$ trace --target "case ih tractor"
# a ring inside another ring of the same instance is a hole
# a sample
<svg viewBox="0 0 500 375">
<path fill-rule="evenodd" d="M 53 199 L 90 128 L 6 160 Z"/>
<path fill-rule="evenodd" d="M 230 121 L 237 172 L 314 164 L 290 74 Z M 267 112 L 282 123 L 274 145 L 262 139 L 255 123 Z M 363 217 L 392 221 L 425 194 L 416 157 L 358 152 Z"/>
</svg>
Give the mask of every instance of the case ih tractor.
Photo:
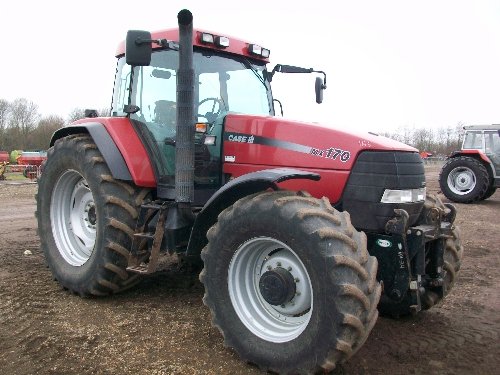
<svg viewBox="0 0 500 375">
<path fill-rule="evenodd" d="M 462 149 L 451 154 L 440 172 L 439 181 L 441 190 L 446 197 L 454 202 L 463 203 L 469 203 L 486 199 L 492 196 L 500 185 L 500 125 L 473 125 L 464 127 L 465 133 Z"/>
<path fill-rule="evenodd" d="M 116 53 L 118 60 L 111 117 L 83 119 L 54 133 L 37 196 L 37 216 L 42 248 L 53 275 L 63 287 L 81 296 L 114 294 L 135 285 L 141 277 L 156 271 L 161 257 L 172 255 L 198 268 L 205 291 L 203 301 L 211 311 L 213 323 L 221 332 L 226 346 L 233 348 L 244 360 L 278 373 L 307 373 L 330 370 L 353 355 L 363 344 L 381 312 L 399 316 L 427 309 L 445 297 L 457 278 L 462 250 L 457 227 L 453 225 L 456 209 L 426 195 L 424 167 L 416 149 L 374 134 L 355 135 L 345 131 L 275 117 L 270 83 L 276 73 L 311 73 L 315 70 L 283 65 L 266 70 L 270 51 L 261 46 L 223 35 L 193 29 L 191 12 L 184 10 L 178 14 L 179 28 L 157 32 L 130 31 Z M 326 76 L 316 78 L 316 101 L 321 102 Z"/>
</svg>

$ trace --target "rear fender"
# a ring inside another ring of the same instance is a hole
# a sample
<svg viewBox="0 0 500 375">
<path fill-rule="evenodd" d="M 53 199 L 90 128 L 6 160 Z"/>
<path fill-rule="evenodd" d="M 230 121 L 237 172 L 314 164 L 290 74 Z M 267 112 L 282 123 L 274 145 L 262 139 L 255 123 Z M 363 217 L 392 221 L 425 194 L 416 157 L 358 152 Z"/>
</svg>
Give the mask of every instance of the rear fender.
<svg viewBox="0 0 500 375">
<path fill-rule="evenodd" d="M 103 125 L 99 123 L 87 123 L 83 125 L 65 127 L 58 130 L 53 134 L 50 144 L 51 148 L 57 140 L 72 134 L 87 133 L 91 136 L 97 147 L 103 156 L 112 174 L 115 179 L 131 181 L 132 177 L 128 168 L 122 156 L 115 143 Z"/>
<path fill-rule="evenodd" d="M 462 156 L 473 157 L 481 160 L 486 163 L 491 164 L 491 160 L 489 158 L 483 151 L 475 149 L 470 149 L 472 150 L 466 150 L 454 151 L 450 156 L 450 158 L 453 158 Z"/>
<path fill-rule="evenodd" d="M 106 162 L 114 178 L 129 181 L 133 181 L 135 185 L 143 187 L 156 187 L 156 180 L 148 153 L 128 118 L 93 118 L 92 120 L 86 119 L 79 120 L 69 126 L 60 129 L 55 132 L 51 141 L 51 146 L 59 139 L 66 136 L 74 134 L 85 133 L 89 134 L 93 139 Z"/>
<path fill-rule="evenodd" d="M 275 190 L 279 189 L 277 184 L 284 181 L 292 179 L 308 179 L 317 181 L 321 178 L 319 174 L 294 169 L 284 168 L 278 168 L 276 169 L 270 169 L 249 173 L 241 176 L 229 182 L 222 187 L 210 198 L 196 218 L 191 234 L 186 255 L 194 260 L 198 259 L 202 249 L 207 243 L 206 234 L 209 228 L 215 223 L 220 212 L 242 198 L 252 194 L 270 189 Z"/>
</svg>

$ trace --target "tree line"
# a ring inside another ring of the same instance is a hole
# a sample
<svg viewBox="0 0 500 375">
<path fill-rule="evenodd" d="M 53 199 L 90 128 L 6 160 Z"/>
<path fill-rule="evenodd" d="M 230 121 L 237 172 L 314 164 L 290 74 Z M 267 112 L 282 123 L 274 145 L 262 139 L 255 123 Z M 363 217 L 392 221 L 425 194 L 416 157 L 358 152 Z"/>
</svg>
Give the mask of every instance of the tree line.
<svg viewBox="0 0 500 375">
<path fill-rule="evenodd" d="M 37 104 L 24 98 L 20 98 L 10 101 L 0 98 L 0 150 L 9 152 L 13 150 L 38 151 L 47 149 L 53 133 L 64 125 L 85 117 L 85 110 L 81 108 L 76 108 L 71 111 L 66 119 L 60 116 L 55 114 L 44 116 L 40 115 Z M 98 113 L 107 115 L 109 112 L 108 108 L 103 110 L 98 110 Z"/>
<path fill-rule="evenodd" d="M 18 150 L 47 150 L 52 134 L 58 129 L 66 124 L 85 117 L 84 109 L 75 107 L 65 119 L 58 115 L 41 116 L 38 111 L 38 106 L 25 98 L 18 98 L 11 102 L 0 98 L 0 150 L 7 151 Z M 426 151 L 436 155 L 447 155 L 452 151 L 460 148 L 463 136 L 463 123 L 458 123 L 457 125 L 437 128 L 419 128 L 407 126 L 400 127 L 394 132 L 385 132 L 379 134 L 413 146 L 420 151 Z M 98 114 L 103 115 L 109 114 L 109 109 L 99 109 Z"/>
<path fill-rule="evenodd" d="M 462 144 L 464 132 L 463 123 L 459 123 L 454 126 L 445 126 L 437 128 L 419 128 L 407 126 L 400 127 L 394 132 L 379 133 L 382 135 L 412 146 L 416 148 L 421 152 L 425 151 L 431 153 L 435 156 L 444 155 L 449 155 L 452 151 L 460 149 Z"/>
</svg>

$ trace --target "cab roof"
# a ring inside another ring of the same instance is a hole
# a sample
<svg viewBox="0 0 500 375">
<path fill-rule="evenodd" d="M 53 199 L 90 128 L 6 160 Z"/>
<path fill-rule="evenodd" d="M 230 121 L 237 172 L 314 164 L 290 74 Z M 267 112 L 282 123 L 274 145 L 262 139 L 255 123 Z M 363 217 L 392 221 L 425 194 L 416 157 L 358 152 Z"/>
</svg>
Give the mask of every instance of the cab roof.
<svg viewBox="0 0 500 375">
<path fill-rule="evenodd" d="M 494 124 L 490 125 L 469 125 L 462 127 L 466 130 L 500 130 L 500 124 Z"/>
<path fill-rule="evenodd" d="M 267 63 L 269 62 L 269 58 L 267 58 L 251 53 L 249 47 L 254 44 L 240 39 L 222 34 L 200 29 L 193 29 L 193 46 L 203 48 L 221 51 L 244 56 L 250 59 Z M 178 42 L 179 40 L 179 32 L 178 28 L 174 28 L 151 32 L 152 39 L 165 39 L 169 41 Z M 214 40 L 217 36 L 229 38 L 229 46 L 225 47 L 220 47 L 213 43 L 206 43 L 202 42 L 202 34 L 210 34 L 214 36 Z M 125 41 L 121 41 L 119 44 L 115 55 L 118 57 L 125 55 Z M 159 49 L 162 47 L 154 43 L 152 44 L 153 49 Z"/>
</svg>

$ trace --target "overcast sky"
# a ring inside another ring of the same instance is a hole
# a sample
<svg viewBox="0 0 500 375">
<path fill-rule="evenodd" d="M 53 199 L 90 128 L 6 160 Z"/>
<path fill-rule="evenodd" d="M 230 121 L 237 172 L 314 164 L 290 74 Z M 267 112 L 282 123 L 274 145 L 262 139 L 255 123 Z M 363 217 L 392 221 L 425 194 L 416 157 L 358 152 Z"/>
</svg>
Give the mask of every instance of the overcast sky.
<svg viewBox="0 0 500 375">
<path fill-rule="evenodd" d="M 410 1 L 398 0 L 302 1 L 179 1 L 175 0 L 99 1 L 16 1 L 3 2 L 0 11 L 1 59 L 0 97 L 9 101 L 22 96 L 36 103 L 42 115 L 56 114 L 65 117 L 74 108 L 104 108 L 110 105 L 116 61 L 114 55 L 118 42 L 124 38 L 128 29 L 157 30 L 176 26 L 176 13 L 185 7 L 193 12 L 195 26 L 254 42 L 271 50 L 271 67 L 278 63 L 310 67 L 327 72 L 328 86 L 323 104 L 317 105 L 314 98 L 314 77 L 310 75 L 276 75 L 273 84 L 274 96 L 283 102 L 286 117 L 378 132 L 392 131 L 401 126 L 430 127 L 454 126 L 458 123 L 471 124 L 500 123 L 500 0 L 430 0 Z"/>
</svg>

